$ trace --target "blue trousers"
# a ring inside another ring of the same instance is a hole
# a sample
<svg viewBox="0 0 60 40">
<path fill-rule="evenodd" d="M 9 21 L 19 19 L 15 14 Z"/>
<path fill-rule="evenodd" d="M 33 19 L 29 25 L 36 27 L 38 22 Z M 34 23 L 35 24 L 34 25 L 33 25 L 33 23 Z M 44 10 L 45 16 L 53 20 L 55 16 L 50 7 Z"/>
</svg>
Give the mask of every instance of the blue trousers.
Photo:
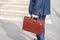
<svg viewBox="0 0 60 40">
<path fill-rule="evenodd" d="M 43 30 L 42 35 L 37 35 L 36 33 L 37 39 L 38 40 L 45 40 L 45 28 L 43 28 Z M 39 18 L 40 20 L 44 20 L 45 22 L 46 15 L 41 16 L 40 14 Z"/>
</svg>

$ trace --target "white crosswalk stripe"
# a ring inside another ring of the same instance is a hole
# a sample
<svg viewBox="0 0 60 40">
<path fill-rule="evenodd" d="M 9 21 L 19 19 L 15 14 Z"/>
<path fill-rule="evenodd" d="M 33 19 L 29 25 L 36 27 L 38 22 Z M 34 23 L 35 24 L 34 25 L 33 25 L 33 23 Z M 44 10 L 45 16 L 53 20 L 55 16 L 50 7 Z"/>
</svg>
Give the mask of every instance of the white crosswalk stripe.
<svg viewBox="0 0 60 40">
<path fill-rule="evenodd" d="M 9 20 L 15 21 L 19 21 L 23 22 L 23 17 L 14 17 L 4 16 L 0 16 L 0 19 Z M 48 24 L 52 24 L 52 20 L 50 19 L 46 19 L 45 23 Z"/>
</svg>

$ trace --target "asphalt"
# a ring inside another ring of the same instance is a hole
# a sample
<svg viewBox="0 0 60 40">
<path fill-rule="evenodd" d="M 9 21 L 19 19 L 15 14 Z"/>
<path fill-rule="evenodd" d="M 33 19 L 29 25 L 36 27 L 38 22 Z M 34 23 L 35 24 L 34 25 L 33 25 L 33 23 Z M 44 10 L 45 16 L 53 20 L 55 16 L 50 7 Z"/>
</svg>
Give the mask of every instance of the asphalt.
<svg viewBox="0 0 60 40">
<path fill-rule="evenodd" d="M 0 40 L 33 40 L 34 38 L 36 38 L 35 34 L 22 30 L 22 25 L 23 25 L 23 22 L 22 21 L 16 21 L 16 20 L 15 21 L 14 20 L 5 20 L 5 19 L 2 19 L 0 18 Z M 52 2 L 51 3 L 52 5 L 51 5 L 51 13 L 49 17 L 49 19 L 51 19 L 51 21 L 50 21 L 51 23 L 50 24 L 45 24 L 45 38 L 46 40 L 60 40 L 60 18 L 59 15 L 60 15 L 60 11 L 59 11 L 60 10 L 59 8 L 60 8 L 60 6 L 58 5 L 59 4 L 59 0 L 52 0 Z M 10 17 L 8 17 L 9 19 Z M 59 14 L 57 15 L 57 14 Z M 0 17 L 1 17 L 1 16 Z"/>
</svg>

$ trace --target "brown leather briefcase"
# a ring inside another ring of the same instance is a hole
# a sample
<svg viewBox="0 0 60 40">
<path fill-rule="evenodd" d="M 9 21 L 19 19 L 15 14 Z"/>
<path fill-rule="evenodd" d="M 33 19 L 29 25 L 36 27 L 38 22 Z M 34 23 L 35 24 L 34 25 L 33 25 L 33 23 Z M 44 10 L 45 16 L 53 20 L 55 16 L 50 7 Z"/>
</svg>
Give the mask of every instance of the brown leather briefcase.
<svg viewBox="0 0 60 40">
<path fill-rule="evenodd" d="M 41 20 L 37 20 L 33 19 L 30 17 L 25 16 L 23 22 L 23 30 L 31 32 L 37 34 L 37 35 L 41 35 L 44 27 L 44 24 L 45 22 Z"/>
</svg>

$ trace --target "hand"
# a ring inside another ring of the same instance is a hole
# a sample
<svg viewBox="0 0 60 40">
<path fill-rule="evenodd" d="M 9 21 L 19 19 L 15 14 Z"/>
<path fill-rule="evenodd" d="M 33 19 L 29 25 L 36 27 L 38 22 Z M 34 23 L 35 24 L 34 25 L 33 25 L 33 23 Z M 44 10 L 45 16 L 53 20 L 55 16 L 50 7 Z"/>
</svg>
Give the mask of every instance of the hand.
<svg viewBox="0 0 60 40">
<path fill-rule="evenodd" d="M 30 14 L 31 16 L 32 19 L 32 14 Z"/>
</svg>

